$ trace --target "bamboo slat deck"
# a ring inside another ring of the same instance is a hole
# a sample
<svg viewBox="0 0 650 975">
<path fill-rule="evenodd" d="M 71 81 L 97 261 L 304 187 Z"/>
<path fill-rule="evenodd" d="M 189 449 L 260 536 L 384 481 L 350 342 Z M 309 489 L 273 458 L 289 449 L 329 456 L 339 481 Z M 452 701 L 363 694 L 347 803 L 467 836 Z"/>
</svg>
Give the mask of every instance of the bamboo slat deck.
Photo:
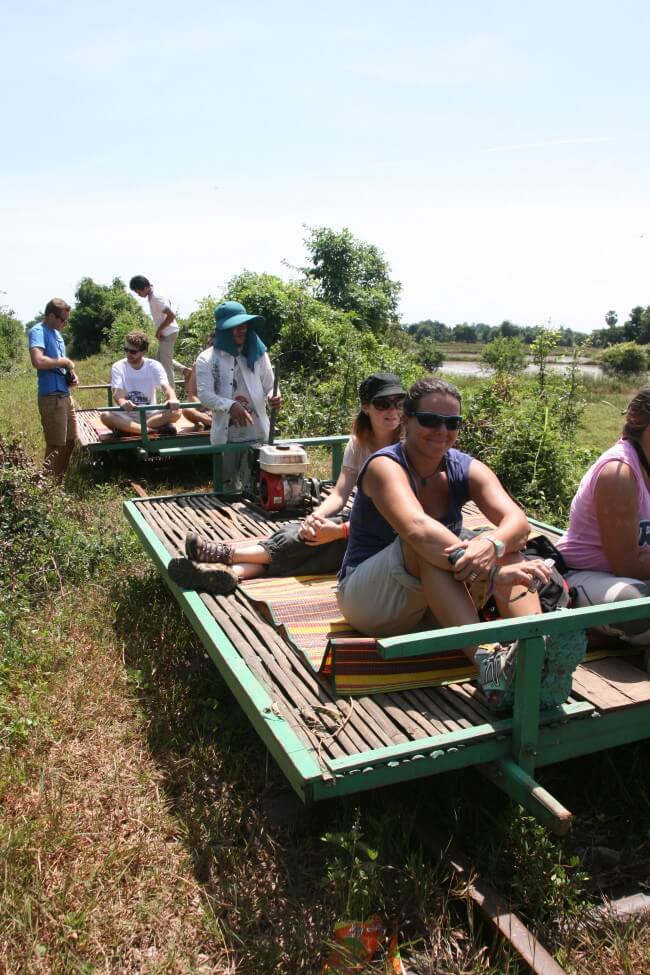
<svg viewBox="0 0 650 975">
<path fill-rule="evenodd" d="M 141 436 L 134 436 L 114 437 L 111 431 L 102 424 L 100 417 L 102 411 L 98 409 L 78 409 L 76 413 L 78 433 L 78 442 L 81 447 L 91 452 L 95 452 L 119 450 L 132 450 L 144 447 Z M 150 439 L 154 444 L 163 445 L 207 445 L 209 441 L 209 433 L 195 430 L 193 424 L 183 416 L 175 425 L 178 432 L 176 436 L 150 434 Z"/>
<path fill-rule="evenodd" d="M 227 598 L 177 589 L 165 572 L 170 558 L 182 554 L 185 535 L 191 530 L 218 540 L 267 537 L 285 521 L 272 520 L 247 502 L 224 502 L 215 495 L 204 494 L 130 500 L 124 508 L 142 542 L 255 727 L 302 798 L 308 800 L 344 794 L 464 766 L 480 765 L 506 790 L 560 833 L 569 827 L 570 814 L 532 780 L 535 766 L 650 736 L 650 679 L 630 661 L 610 658 L 581 666 L 576 672 L 572 697 L 563 707 L 539 713 L 540 632 L 591 627 L 611 612 L 611 607 L 549 614 L 515 622 L 521 643 L 514 717 L 494 719 L 479 690 L 472 682 L 350 699 L 336 698 L 329 681 L 315 674 L 301 654 L 258 614 L 247 597 L 239 591 Z M 483 639 L 508 638 L 513 621 L 482 624 Z M 431 649 L 452 630 L 396 639 L 411 639 L 417 654 L 426 640 Z M 630 618 L 642 616 L 638 602 L 622 604 Z M 481 515 L 469 508 L 464 524 L 478 524 Z M 466 626 L 467 636 L 457 638 L 456 647 L 476 642 Z"/>
</svg>

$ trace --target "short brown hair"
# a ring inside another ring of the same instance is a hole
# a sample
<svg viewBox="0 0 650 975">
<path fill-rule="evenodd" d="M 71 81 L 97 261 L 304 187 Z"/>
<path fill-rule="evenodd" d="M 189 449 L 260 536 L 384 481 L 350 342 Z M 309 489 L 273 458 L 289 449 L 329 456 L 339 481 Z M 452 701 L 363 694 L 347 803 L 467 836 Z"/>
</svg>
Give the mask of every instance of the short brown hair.
<svg viewBox="0 0 650 975">
<path fill-rule="evenodd" d="M 628 406 L 625 413 L 625 421 L 621 437 L 632 440 L 639 440 L 647 426 L 650 425 L 650 385 L 644 385 L 636 394 Z"/>
<path fill-rule="evenodd" d="M 67 303 L 64 299 L 58 298 L 54 298 L 49 301 L 45 307 L 44 316 L 46 318 L 53 313 L 57 318 L 61 318 L 59 312 L 71 310 L 71 305 Z"/>
<path fill-rule="evenodd" d="M 146 333 L 141 330 L 134 330 L 125 335 L 125 341 L 140 351 L 149 349 L 149 339 Z"/>
</svg>

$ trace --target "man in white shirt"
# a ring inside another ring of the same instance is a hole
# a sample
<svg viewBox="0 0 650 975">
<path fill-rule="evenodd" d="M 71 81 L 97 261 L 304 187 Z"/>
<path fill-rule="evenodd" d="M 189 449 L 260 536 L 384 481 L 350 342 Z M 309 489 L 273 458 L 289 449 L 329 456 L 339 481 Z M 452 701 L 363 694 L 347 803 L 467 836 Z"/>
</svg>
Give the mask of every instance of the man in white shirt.
<svg viewBox="0 0 650 975">
<path fill-rule="evenodd" d="M 175 314 L 171 308 L 169 300 L 155 294 L 152 285 L 147 278 L 141 275 L 137 275 L 130 279 L 130 288 L 139 296 L 148 299 L 151 316 L 156 327 L 155 337 L 158 341 L 157 359 L 162 365 L 167 375 L 170 384 L 174 386 L 174 369 L 183 370 L 184 366 L 173 358 L 174 349 L 178 336 L 179 329 Z"/>
<path fill-rule="evenodd" d="M 177 431 L 173 425 L 180 417 L 179 403 L 161 364 L 155 360 L 147 358 L 148 340 L 146 333 L 136 330 L 126 335 L 124 346 L 125 358 L 112 365 L 111 380 L 113 400 L 120 410 L 101 413 L 101 421 L 118 436 L 122 434 L 140 435 L 141 431 L 138 406 L 156 404 L 156 389 L 161 389 L 166 399 L 164 410 L 147 412 L 147 429 L 153 433 L 175 435 Z"/>
</svg>

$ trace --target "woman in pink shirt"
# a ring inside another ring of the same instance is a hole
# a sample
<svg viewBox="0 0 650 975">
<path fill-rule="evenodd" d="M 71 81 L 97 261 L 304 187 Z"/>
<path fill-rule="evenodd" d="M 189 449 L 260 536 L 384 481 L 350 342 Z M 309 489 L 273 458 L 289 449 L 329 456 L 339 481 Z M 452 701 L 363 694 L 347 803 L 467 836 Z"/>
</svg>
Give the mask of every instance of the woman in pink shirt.
<svg viewBox="0 0 650 975">
<path fill-rule="evenodd" d="M 570 570 L 566 580 L 577 590 L 576 606 L 588 606 L 650 596 L 650 384 L 639 390 L 627 408 L 621 439 L 601 456 L 583 477 L 571 505 L 568 529 L 557 544 Z M 615 635 L 635 646 L 650 646 L 650 609 L 647 618 L 601 628 L 603 632 Z M 645 661 L 649 662 L 650 650 L 646 650 Z"/>
</svg>

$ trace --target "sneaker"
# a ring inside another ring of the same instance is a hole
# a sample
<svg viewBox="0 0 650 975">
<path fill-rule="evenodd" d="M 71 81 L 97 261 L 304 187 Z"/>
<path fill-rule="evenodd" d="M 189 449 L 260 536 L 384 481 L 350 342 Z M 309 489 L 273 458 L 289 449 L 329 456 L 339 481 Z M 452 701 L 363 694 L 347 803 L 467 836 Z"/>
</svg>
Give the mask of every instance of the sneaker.
<svg viewBox="0 0 650 975">
<path fill-rule="evenodd" d="M 224 542 L 214 542 L 190 532 L 185 537 L 185 552 L 188 558 L 195 562 L 206 563 L 218 563 L 229 566 L 233 564 L 234 558 L 234 546 Z"/>
<path fill-rule="evenodd" d="M 542 708 L 558 707 L 566 701 L 571 694 L 573 672 L 585 656 L 587 642 L 584 630 L 569 634 L 560 634 L 556 636 L 545 636 L 545 658 L 543 668 L 541 685 L 540 702 Z"/>
<path fill-rule="evenodd" d="M 517 642 L 510 645 L 482 646 L 476 651 L 474 660 L 479 670 L 479 684 L 486 698 L 487 703 L 491 710 L 501 711 L 512 707 L 514 700 L 514 686 L 515 666 Z"/>
<path fill-rule="evenodd" d="M 167 572 L 171 580 L 182 588 L 198 591 L 203 591 L 218 595 L 228 595 L 233 593 L 238 586 L 238 578 L 234 571 L 223 565 L 215 565 L 209 568 L 197 564 L 186 558 L 173 558 L 167 566 Z"/>
</svg>

